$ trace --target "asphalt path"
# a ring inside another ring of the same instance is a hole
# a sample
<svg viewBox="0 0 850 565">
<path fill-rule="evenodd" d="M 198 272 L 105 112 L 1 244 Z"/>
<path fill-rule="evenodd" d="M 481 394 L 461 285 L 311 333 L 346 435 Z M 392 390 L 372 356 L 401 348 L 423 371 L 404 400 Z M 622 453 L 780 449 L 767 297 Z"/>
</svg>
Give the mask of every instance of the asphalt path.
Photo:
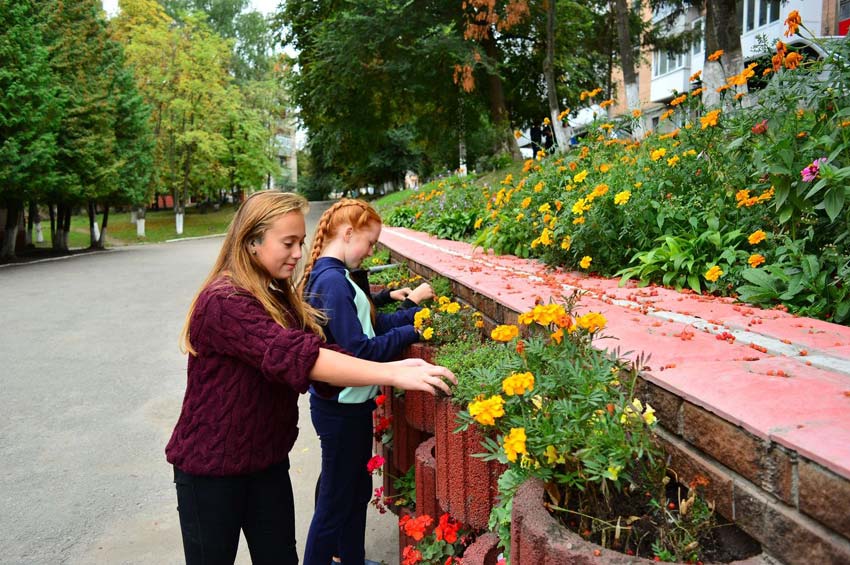
<svg viewBox="0 0 850 565">
<path fill-rule="evenodd" d="M 186 358 L 178 351 L 178 339 L 189 304 L 212 265 L 223 240 L 219 237 L 135 246 L 37 263 L 0 267 L 0 531 L 0 564 L 107 564 L 132 563 L 159 564 L 183 563 L 183 557 L 172 470 L 165 460 L 164 447 L 179 414 L 186 380 Z M 313 490 L 320 466 L 320 445 L 310 422 L 306 395 L 300 403 L 300 436 L 291 453 L 291 475 L 295 493 L 299 556 L 302 552 L 313 508 Z M 398 563 L 396 523 L 392 514 L 380 515 L 370 507 L 367 530 L 367 558 Z M 308 221 L 308 235 L 326 204 L 313 203 Z M 243 540 L 236 563 L 251 563 Z"/>
</svg>

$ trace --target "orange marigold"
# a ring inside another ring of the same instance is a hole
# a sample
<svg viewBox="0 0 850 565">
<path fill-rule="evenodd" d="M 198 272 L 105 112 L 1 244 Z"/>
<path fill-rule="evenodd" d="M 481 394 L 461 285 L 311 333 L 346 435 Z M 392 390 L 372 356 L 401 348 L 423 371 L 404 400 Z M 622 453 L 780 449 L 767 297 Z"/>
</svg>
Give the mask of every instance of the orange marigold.
<svg viewBox="0 0 850 565">
<path fill-rule="evenodd" d="M 721 49 L 717 50 L 710 55 L 708 56 L 708 60 L 711 61 L 717 61 L 721 58 L 724 53 L 725 52 Z"/>
<path fill-rule="evenodd" d="M 796 10 L 792 10 L 789 14 L 785 21 L 787 28 L 784 34 L 786 36 L 790 36 L 796 34 L 800 25 L 802 24 L 800 13 Z"/>
<path fill-rule="evenodd" d="M 803 58 L 799 53 L 795 52 L 791 52 L 786 55 L 784 63 L 786 68 L 790 70 L 796 69 L 801 62 L 802 62 Z"/>
</svg>

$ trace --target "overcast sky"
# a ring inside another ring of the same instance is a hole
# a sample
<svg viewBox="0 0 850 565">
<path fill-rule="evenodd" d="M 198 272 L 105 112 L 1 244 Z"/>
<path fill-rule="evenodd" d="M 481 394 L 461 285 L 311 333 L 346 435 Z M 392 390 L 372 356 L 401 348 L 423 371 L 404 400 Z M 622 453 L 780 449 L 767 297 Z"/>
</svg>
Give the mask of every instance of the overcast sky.
<svg viewBox="0 0 850 565">
<path fill-rule="evenodd" d="M 280 0 L 251 0 L 250 7 L 265 14 L 269 14 L 275 10 Z M 117 11 L 118 0 L 102 0 L 103 6 L 108 15 L 113 16 Z"/>
</svg>

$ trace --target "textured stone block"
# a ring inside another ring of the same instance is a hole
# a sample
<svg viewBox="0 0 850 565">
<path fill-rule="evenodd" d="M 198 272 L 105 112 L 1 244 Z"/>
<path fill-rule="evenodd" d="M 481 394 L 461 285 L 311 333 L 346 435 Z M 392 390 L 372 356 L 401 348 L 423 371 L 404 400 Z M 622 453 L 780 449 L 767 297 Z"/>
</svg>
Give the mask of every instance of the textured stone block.
<svg viewBox="0 0 850 565">
<path fill-rule="evenodd" d="M 799 507 L 801 511 L 845 537 L 850 539 L 850 482 L 826 469 L 808 460 L 804 460 L 799 463 Z"/>
</svg>

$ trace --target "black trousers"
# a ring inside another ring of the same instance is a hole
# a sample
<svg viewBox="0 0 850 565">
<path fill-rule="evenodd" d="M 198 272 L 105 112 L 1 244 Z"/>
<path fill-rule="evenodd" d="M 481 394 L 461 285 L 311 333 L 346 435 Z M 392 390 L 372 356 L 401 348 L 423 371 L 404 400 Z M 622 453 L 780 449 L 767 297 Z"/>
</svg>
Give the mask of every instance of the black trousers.
<svg viewBox="0 0 850 565">
<path fill-rule="evenodd" d="M 371 400 L 361 404 L 341 404 L 333 400 L 326 400 L 311 394 L 311 418 L 321 441 L 322 455 L 321 477 L 314 514 L 309 531 L 304 554 L 304 565 L 330 565 L 332 556 L 340 557 L 344 565 L 363 565 L 365 552 L 364 547 L 368 504 L 372 494 L 372 479 L 367 470 L 367 465 L 372 453 L 372 413 L 376 405 Z"/>
<path fill-rule="evenodd" d="M 174 480 L 177 492 L 178 507 L 186 565 L 233 565 L 237 553 L 240 530 L 244 532 L 253 564 L 297 565 L 298 561 L 295 536 L 294 503 L 289 471 L 289 461 L 285 460 L 265 470 L 245 475 L 218 477 L 191 475 L 174 466 Z"/>
</svg>

